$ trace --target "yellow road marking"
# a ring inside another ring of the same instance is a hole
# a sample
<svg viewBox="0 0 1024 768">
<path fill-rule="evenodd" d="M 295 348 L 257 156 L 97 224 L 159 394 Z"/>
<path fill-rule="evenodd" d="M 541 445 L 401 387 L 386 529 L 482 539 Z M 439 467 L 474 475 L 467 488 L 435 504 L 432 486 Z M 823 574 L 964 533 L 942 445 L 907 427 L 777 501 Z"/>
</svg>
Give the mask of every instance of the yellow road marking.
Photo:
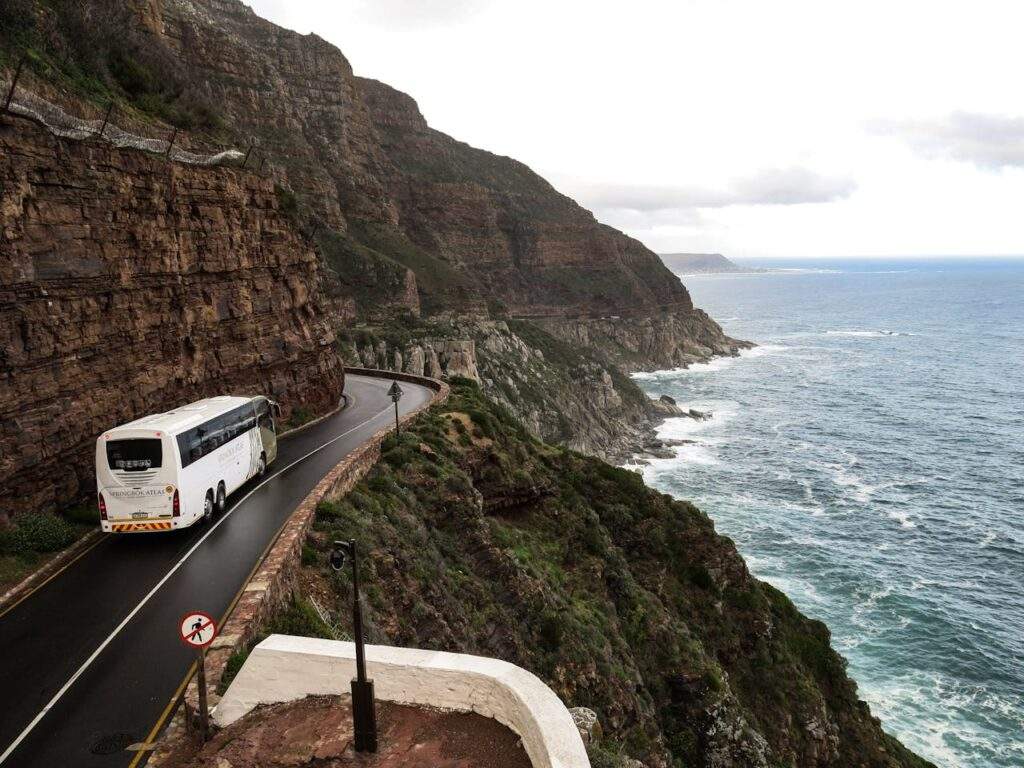
<svg viewBox="0 0 1024 768">
<path fill-rule="evenodd" d="M 195 674 L 197 667 L 197 662 L 193 662 L 188 672 L 161 714 L 153 728 L 149 733 L 144 743 L 149 744 L 153 742 L 159 730 L 166 719 L 191 678 Z M 139 750 L 129 764 L 128 768 L 136 768 L 142 759 L 148 758 L 150 750 Z"/>
<path fill-rule="evenodd" d="M 237 605 L 249 582 L 262 565 L 270 551 L 293 516 L 289 515 L 278 529 L 257 560 L 255 565 L 243 581 L 241 586 L 217 624 L 218 628 L 222 628 Z M 151 743 L 166 723 L 184 689 L 188 684 L 197 671 L 197 662 L 193 662 L 189 669 L 154 725 L 146 739 L 146 743 Z M 128 768 L 136 768 L 144 758 L 148 758 L 149 752 L 139 751 L 129 764 Z"/>
</svg>

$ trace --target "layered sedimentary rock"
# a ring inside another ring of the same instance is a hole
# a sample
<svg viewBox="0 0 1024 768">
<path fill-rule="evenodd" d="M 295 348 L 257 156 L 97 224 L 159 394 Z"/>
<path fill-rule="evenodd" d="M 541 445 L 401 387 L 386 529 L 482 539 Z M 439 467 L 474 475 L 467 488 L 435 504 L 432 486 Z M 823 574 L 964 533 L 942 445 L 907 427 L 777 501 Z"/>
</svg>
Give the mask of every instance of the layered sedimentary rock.
<svg viewBox="0 0 1024 768">
<path fill-rule="evenodd" d="M 386 156 L 392 161 L 386 186 L 400 214 L 399 225 L 416 245 L 473 278 L 476 288 L 489 299 L 501 303 L 509 314 L 520 316 L 670 310 L 689 313 L 693 305 L 684 287 L 644 245 L 622 233 L 598 223 L 591 214 L 520 162 L 471 147 L 429 127 L 412 98 L 376 80 L 356 79 Z"/>
<path fill-rule="evenodd" d="M 334 333 L 320 306 L 321 261 L 280 211 L 273 180 L 239 170 L 190 168 L 97 142 L 63 141 L 28 121 L 0 117 L 0 511 L 2 518 L 19 510 L 52 508 L 91 492 L 94 440 L 105 428 L 203 396 L 227 393 L 267 393 L 288 406 L 298 402 L 321 411 L 338 402 L 344 370 L 333 348 Z"/>
</svg>

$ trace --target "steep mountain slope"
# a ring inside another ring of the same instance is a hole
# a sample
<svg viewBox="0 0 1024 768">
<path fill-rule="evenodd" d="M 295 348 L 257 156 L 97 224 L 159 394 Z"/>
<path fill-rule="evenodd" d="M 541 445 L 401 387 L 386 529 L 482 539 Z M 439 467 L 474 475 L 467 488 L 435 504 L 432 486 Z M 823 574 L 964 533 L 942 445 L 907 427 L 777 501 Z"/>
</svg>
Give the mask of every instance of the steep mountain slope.
<svg viewBox="0 0 1024 768">
<path fill-rule="evenodd" d="M 341 242 L 324 245 L 342 279 L 354 261 L 376 258 L 414 272 L 425 312 L 454 311 L 552 317 L 667 315 L 683 318 L 676 328 L 700 327 L 710 354 L 730 353 L 736 347 L 706 315 L 694 312 L 688 292 L 653 253 L 638 242 L 605 225 L 519 162 L 470 147 L 428 127 L 412 98 L 376 81 L 355 77 L 343 53 L 314 35 L 302 36 L 264 21 L 237 0 L 153 0 L 142 8 L 139 22 L 156 44 L 174 51 L 238 135 L 252 137 L 273 163 L 281 165 L 308 213 L 334 231 Z M 373 312 L 382 297 L 362 302 L 363 312 Z"/>
<path fill-rule="evenodd" d="M 685 313 L 693 308 L 687 291 L 641 243 L 597 222 L 590 213 L 557 191 L 522 163 L 471 147 L 429 127 L 412 98 L 376 80 L 356 78 L 384 152 L 394 165 L 386 186 L 400 213 L 400 226 L 412 242 L 472 277 L 480 292 L 513 315 L 650 312 L 665 306 Z"/>
<path fill-rule="evenodd" d="M 603 768 L 630 765 L 619 754 L 641 759 L 648 767 L 790 768 L 924 768 L 929 765 L 883 732 L 847 676 L 843 659 L 831 649 L 828 628 L 803 616 L 781 592 L 752 577 L 731 541 L 715 532 L 713 523 L 697 508 L 646 488 L 638 475 L 532 439 L 507 411 L 485 398 L 471 381 L 455 378 L 449 403 L 424 415 L 383 446 L 384 461 L 344 499 L 318 507 L 303 583 L 306 595 L 331 608 L 337 630 L 350 631 L 351 584 L 345 573 L 332 573 L 326 559 L 334 539 L 355 538 L 359 545 L 368 630 L 373 641 L 495 656 L 526 666 L 550 684 L 570 706 L 587 706 L 597 711 L 605 736 L 592 752 L 593 765 Z"/>
</svg>

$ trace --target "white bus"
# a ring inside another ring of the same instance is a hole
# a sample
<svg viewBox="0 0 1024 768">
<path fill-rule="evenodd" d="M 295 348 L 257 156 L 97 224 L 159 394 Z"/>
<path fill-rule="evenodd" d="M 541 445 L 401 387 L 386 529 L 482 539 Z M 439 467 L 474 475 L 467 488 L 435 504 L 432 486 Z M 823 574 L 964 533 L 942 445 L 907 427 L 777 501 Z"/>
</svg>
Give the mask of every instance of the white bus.
<svg viewBox="0 0 1024 768">
<path fill-rule="evenodd" d="M 102 531 L 119 533 L 163 531 L 187 527 L 199 521 L 209 521 L 215 511 L 224 511 L 227 496 L 255 475 L 262 475 L 278 453 L 274 414 L 280 412 L 276 404 L 264 397 L 219 396 L 202 400 L 165 413 L 146 416 L 103 433 L 96 442 L 96 466 L 98 501 Z"/>
</svg>

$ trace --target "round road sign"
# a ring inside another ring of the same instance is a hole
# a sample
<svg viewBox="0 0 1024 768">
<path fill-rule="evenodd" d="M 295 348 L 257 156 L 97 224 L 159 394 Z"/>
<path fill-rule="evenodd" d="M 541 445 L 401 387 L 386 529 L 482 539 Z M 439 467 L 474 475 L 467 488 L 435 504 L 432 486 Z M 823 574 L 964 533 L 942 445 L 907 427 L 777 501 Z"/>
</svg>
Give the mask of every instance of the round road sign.
<svg viewBox="0 0 1024 768">
<path fill-rule="evenodd" d="M 182 618 L 179 630 L 182 641 L 187 645 L 194 648 L 203 648 L 210 644 L 215 638 L 217 633 L 216 625 L 212 617 L 205 613 L 194 611 L 187 614 Z"/>
</svg>

